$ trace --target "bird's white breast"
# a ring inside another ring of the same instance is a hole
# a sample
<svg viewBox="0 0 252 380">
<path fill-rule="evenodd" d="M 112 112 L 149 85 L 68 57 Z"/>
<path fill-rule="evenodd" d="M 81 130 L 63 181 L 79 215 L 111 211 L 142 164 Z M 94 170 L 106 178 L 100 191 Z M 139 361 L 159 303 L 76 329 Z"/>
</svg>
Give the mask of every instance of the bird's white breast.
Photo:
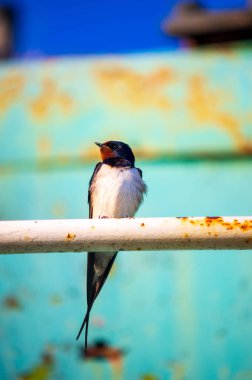
<svg viewBox="0 0 252 380">
<path fill-rule="evenodd" d="M 114 218 L 133 217 L 143 199 L 143 195 L 146 190 L 146 186 L 143 181 L 139 172 L 138 169 L 129 167 L 112 167 L 103 163 L 95 178 L 90 188 L 91 194 L 91 199 L 93 211 L 93 218 L 101 218 L 103 217 Z"/>
</svg>

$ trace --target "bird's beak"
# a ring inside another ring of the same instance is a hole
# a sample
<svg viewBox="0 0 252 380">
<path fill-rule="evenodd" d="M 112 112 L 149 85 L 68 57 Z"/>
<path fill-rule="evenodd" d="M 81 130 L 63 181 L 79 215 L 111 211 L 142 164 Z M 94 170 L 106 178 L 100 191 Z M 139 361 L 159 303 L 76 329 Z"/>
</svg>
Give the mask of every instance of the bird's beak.
<svg viewBox="0 0 252 380">
<path fill-rule="evenodd" d="M 103 144 L 96 142 L 95 143 L 96 145 L 101 148 L 103 145 Z"/>
</svg>

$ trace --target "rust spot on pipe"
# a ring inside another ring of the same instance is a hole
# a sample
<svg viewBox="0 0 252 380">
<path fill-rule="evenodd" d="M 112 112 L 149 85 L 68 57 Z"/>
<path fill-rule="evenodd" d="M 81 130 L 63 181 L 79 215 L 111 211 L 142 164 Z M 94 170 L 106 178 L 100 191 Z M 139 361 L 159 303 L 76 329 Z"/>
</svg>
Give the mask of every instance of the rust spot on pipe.
<svg viewBox="0 0 252 380">
<path fill-rule="evenodd" d="M 31 237 L 27 236 L 24 236 L 23 239 L 24 241 L 28 242 L 32 241 Z"/>
<path fill-rule="evenodd" d="M 209 227 L 214 224 L 219 223 L 220 223 L 224 220 L 222 219 L 224 218 L 217 216 L 210 217 L 208 216 L 206 217 L 205 218 L 205 222 L 207 227 Z"/>
<path fill-rule="evenodd" d="M 235 230 L 233 229 L 238 228 L 241 230 L 245 232 L 251 230 L 252 230 L 252 220 L 245 220 L 241 222 L 240 223 L 238 219 L 234 219 L 231 221 L 225 221 L 222 217 L 218 216 L 206 216 L 205 218 L 201 219 L 191 219 L 187 217 L 178 217 L 176 218 L 182 220 L 182 222 L 188 222 L 193 225 L 203 227 L 213 227 L 218 225 L 223 227 L 228 231 Z M 213 235 L 216 237 L 219 235 L 215 234 Z"/>
<path fill-rule="evenodd" d="M 207 217 L 206 216 L 205 221 L 208 225 L 209 224 L 213 223 L 213 220 L 211 218 Z"/>
<path fill-rule="evenodd" d="M 240 226 L 241 224 L 242 223 L 238 222 L 238 220 L 234 220 L 234 223 L 233 224 L 237 226 Z"/>
<path fill-rule="evenodd" d="M 245 220 L 244 223 L 239 226 L 240 229 L 244 231 L 251 229 L 252 229 L 252 220 L 249 221 Z"/>
<path fill-rule="evenodd" d="M 66 236 L 66 240 L 69 241 L 73 240 L 74 238 L 75 240 L 76 234 L 72 233 L 68 233 Z"/>
<path fill-rule="evenodd" d="M 205 219 L 204 224 L 201 219 L 197 220 L 190 220 L 188 221 L 192 224 L 197 224 L 203 227 L 204 226 L 211 227 L 209 226 L 219 225 L 226 228 L 228 231 L 232 230 L 236 228 L 239 228 L 244 231 L 252 230 L 252 220 L 244 220 L 243 222 L 239 222 L 238 219 L 234 219 L 234 220 L 230 222 L 224 221 L 223 217 L 205 217 Z"/>
</svg>

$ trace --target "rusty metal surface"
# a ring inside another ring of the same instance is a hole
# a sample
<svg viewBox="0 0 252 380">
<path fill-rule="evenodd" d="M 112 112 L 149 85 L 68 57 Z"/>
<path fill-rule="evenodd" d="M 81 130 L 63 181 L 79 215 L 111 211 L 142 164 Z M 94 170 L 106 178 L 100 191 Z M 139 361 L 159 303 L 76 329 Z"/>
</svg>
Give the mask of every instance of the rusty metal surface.
<svg viewBox="0 0 252 380">
<path fill-rule="evenodd" d="M 161 156 L 183 155 L 230 154 L 250 154 L 252 150 L 252 114 L 251 110 L 252 96 L 252 51 L 244 49 L 222 52 L 168 53 L 116 56 L 88 59 L 82 58 L 16 63 L 0 66 L 0 135 L 2 147 L 0 154 L 0 166 L 39 163 L 47 160 L 49 164 L 65 165 L 69 162 L 81 162 L 94 158 L 96 154 L 93 140 L 121 139 L 133 144 L 138 155 L 145 159 Z"/>
<path fill-rule="evenodd" d="M 155 379 L 222 379 L 222 372 L 232 378 L 247 378 L 252 373 L 251 360 L 252 319 L 251 300 L 252 283 L 251 278 L 252 263 L 251 252 L 232 251 L 228 253 L 224 251 L 210 254 L 206 252 L 177 252 L 121 253 L 107 284 L 97 302 L 93 311 L 90 324 L 90 350 L 86 358 L 83 352 L 83 340 L 76 343 L 75 337 L 85 309 L 85 255 L 78 254 L 30 255 L 1 256 L 0 265 L 0 372 L 3 380 L 16 379 L 40 379 L 42 375 L 49 380 L 59 377 L 64 380 L 85 378 L 92 379 L 142 379 L 148 375 Z M 226 162 L 222 163 L 190 162 L 173 164 L 141 163 L 145 180 L 149 187 L 149 193 L 138 216 L 165 216 L 181 215 L 181 223 L 190 223 L 191 219 L 183 219 L 183 215 L 232 215 L 245 215 L 252 207 L 251 191 L 251 162 Z M 1 219 L 11 219 L 80 218 L 88 216 L 88 208 L 86 200 L 87 188 L 93 165 L 79 169 L 44 172 L 24 172 L 2 175 L 0 190 Z M 223 228 L 243 229 L 243 224 L 231 225 L 219 219 L 206 218 L 201 229 L 215 222 Z"/>
<path fill-rule="evenodd" d="M 18 62 L 0 67 L 0 133 L 1 149 L 0 218 L 4 220 L 88 217 L 87 190 L 93 167 L 91 160 L 99 160 L 98 153 L 92 142 L 115 137 L 129 142 L 136 152 L 137 164 L 142 169 L 149 191 L 138 217 L 161 217 L 179 215 L 249 215 L 252 208 L 252 175 L 251 160 L 234 160 L 238 155 L 251 152 L 252 125 L 251 100 L 252 89 L 251 50 L 231 50 L 224 52 L 153 54 L 83 59 L 68 59 L 39 62 Z M 85 308 L 85 256 L 80 254 L 0 256 L 0 380 L 83 379 L 192 380 L 196 379 L 213 380 L 248 379 L 252 377 L 251 343 L 252 339 L 251 276 L 252 269 L 251 252 L 234 251 L 213 254 L 189 252 L 119 254 L 111 275 L 94 308 L 90 323 L 90 348 L 86 357 L 83 352 L 83 341 L 74 342 Z M 215 161 L 199 160 L 205 155 L 215 154 L 221 159 Z M 164 157 L 176 157 L 180 155 L 186 159 L 166 162 Z M 223 154 L 234 159 L 224 161 Z M 197 155 L 198 160 L 186 160 Z M 153 157 L 161 158 L 153 163 Z M 145 161 L 139 162 L 141 156 Z"/>
</svg>

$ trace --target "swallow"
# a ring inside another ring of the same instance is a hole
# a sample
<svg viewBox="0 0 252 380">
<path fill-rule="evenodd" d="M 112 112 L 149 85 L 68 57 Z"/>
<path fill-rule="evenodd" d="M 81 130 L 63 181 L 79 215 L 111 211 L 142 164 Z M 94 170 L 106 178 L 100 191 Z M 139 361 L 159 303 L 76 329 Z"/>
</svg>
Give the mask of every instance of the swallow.
<svg viewBox="0 0 252 380">
<path fill-rule="evenodd" d="M 96 165 L 92 176 L 89 183 L 88 197 L 89 211 L 89 218 L 130 218 L 134 216 L 140 205 L 147 190 L 147 188 L 142 178 L 142 173 L 141 169 L 135 167 L 135 157 L 129 145 L 119 141 L 108 141 L 104 143 L 94 143 L 99 147 L 102 161 Z M 88 252 L 87 265 L 87 310 L 78 334 L 76 340 L 80 337 L 83 329 L 85 326 L 85 353 L 87 348 L 89 318 L 92 307 L 106 280 L 112 267 L 118 252 Z"/>
</svg>

